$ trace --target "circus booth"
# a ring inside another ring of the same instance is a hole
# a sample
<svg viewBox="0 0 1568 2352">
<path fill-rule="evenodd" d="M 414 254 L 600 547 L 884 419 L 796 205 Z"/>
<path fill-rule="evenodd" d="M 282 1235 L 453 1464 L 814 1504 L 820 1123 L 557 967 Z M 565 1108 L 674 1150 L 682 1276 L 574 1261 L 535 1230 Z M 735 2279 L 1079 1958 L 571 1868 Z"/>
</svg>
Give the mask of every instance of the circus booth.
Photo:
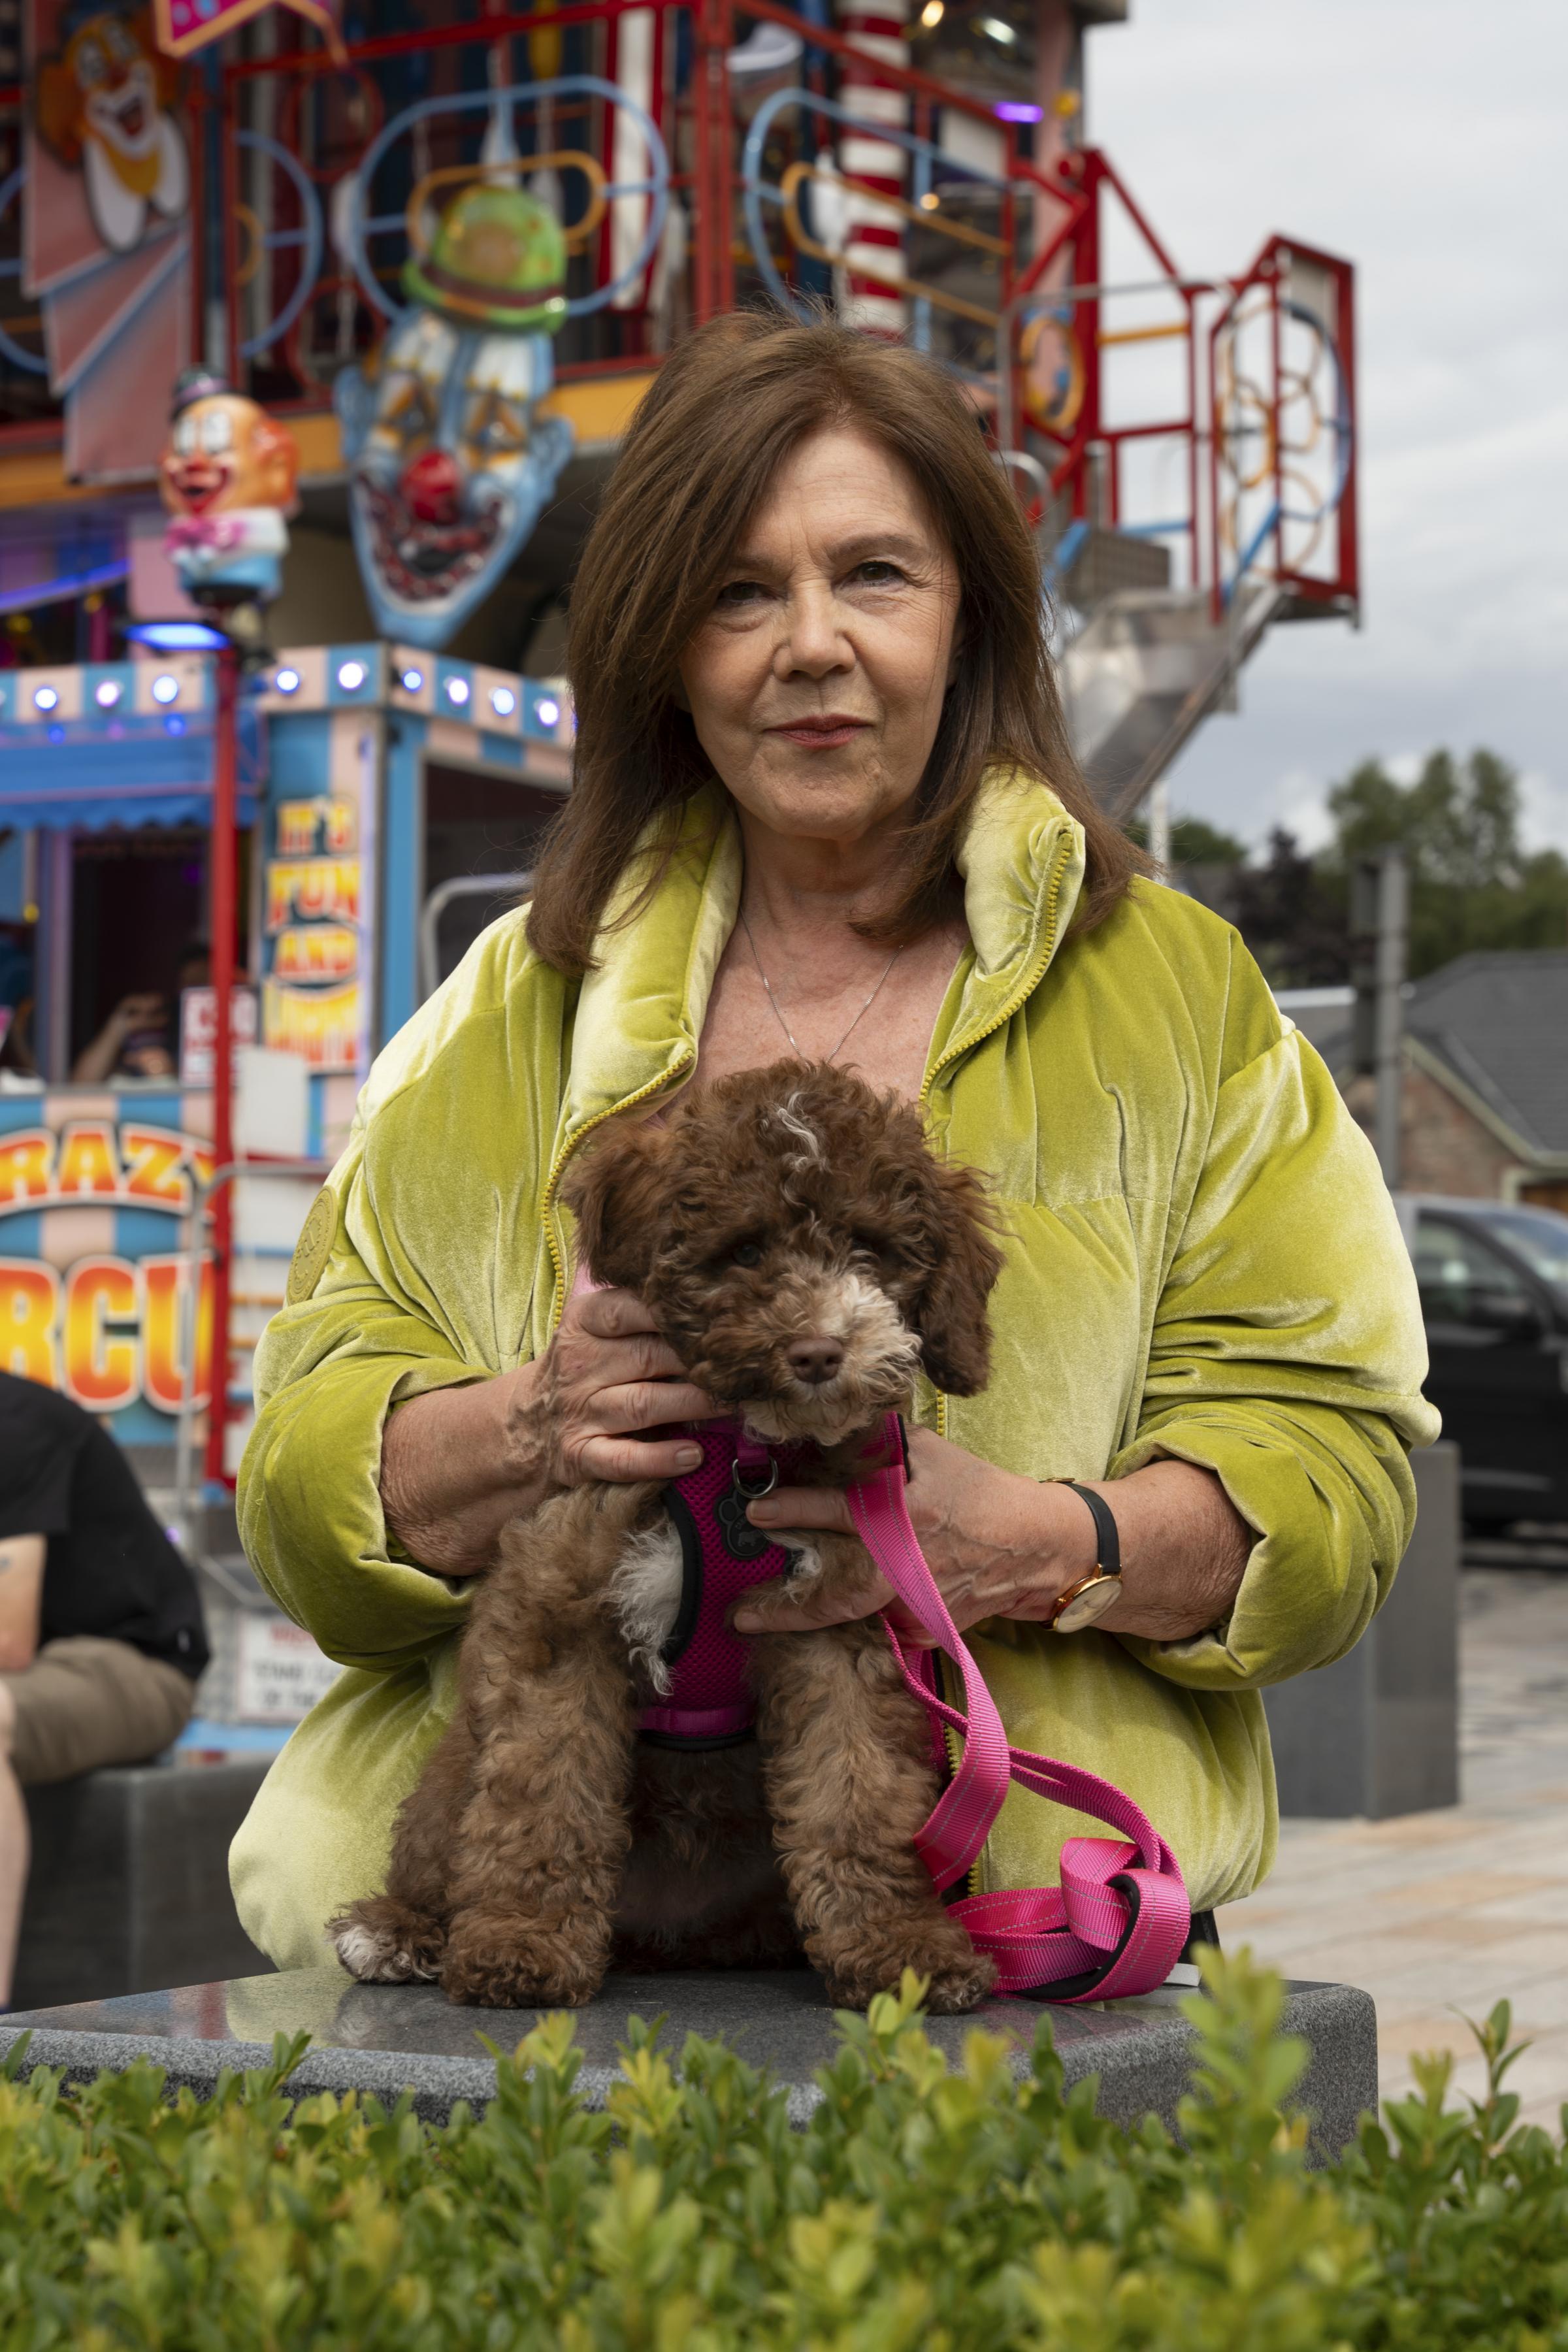
<svg viewBox="0 0 1568 2352">
<path fill-rule="evenodd" d="M 0 671 L 0 942 L 32 958 L 26 1053 L 0 1063 L 0 1365 L 64 1389 L 133 1449 L 169 1457 L 183 1432 L 193 1481 L 204 1471 L 209 1496 L 232 1482 L 250 1420 L 250 1349 L 283 1294 L 287 1263 L 322 1175 L 342 1147 L 368 1061 L 525 881 L 533 843 L 569 781 L 572 722 L 564 688 L 384 642 L 289 649 L 239 682 L 226 776 L 221 654 Z M 95 1075 L 108 1029 L 125 1003 L 147 1008 L 108 1075 Z M 219 1067 L 215 982 L 232 961 L 227 1087 Z"/>
</svg>

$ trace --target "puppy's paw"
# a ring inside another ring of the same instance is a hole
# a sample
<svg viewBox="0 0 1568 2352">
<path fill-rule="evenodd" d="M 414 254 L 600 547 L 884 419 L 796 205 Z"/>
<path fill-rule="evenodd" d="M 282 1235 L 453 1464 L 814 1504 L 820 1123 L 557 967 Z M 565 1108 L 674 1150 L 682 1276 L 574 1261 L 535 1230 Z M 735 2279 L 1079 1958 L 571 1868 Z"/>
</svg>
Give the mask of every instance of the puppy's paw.
<svg viewBox="0 0 1568 2352">
<path fill-rule="evenodd" d="M 829 1997 L 835 2006 L 865 2010 L 878 1992 L 897 1990 L 906 1967 L 929 1981 L 924 2007 L 932 2014 L 960 2014 L 971 2010 L 991 1991 L 996 1976 L 995 1961 L 976 1950 L 963 1926 L 943 1916 L 935 1923 L 900 1921 L 870 1928 L 860 1939 L 838 1938 L 833 1951 L 807 1949 L 826 1977 Z"/>
<path fill-rule="evenodd" d="M 552 2010 L 585 2006 L 599 1991 L 608 1962 L 607 1938 L 542 1930 L 530 1923 L 494 1921 L 455 1923 L 440 1973 L 441 1987 L 453 2005 L 508 2009 Z"/>
<path fill-rule="evenodd" d="M 416 1911 L 387 1895 L 361 1899 L 328 1924 L 327 1932 L 334 1943 L 342 1967 L 360 1981 L 387 1983 L 434 1980 L 439 1970 L 447 1936 L 442 1922 Z"/>
</svg>

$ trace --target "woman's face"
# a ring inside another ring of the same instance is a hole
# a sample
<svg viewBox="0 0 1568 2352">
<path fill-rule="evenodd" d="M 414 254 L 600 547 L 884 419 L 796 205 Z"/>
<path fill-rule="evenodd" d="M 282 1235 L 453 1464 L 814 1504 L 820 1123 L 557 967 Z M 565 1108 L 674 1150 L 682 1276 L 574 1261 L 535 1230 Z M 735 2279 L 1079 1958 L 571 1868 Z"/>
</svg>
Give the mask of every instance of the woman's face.
<svg viewBox="0 0 1568 2352">
<path fill-rule="evenodd" d="M 931 749 L 954 664 L 960 597 L 956 567 L 908 469 L 870 438 L 850 426 L 818 431 L 786 457 L 743 535 L 710 616 L 690 640 L 679 663 L 682 683 L 700 742 L 721 782 L 748 815 L 780 835 L 848 844 L 896 813 L 916 793 Z"/>
</svg>

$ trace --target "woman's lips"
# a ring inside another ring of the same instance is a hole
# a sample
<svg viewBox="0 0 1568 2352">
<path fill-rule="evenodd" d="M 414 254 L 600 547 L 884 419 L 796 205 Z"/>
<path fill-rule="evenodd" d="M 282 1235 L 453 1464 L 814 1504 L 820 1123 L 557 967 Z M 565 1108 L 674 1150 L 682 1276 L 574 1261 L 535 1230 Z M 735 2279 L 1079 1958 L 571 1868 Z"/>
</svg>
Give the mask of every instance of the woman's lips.
<svg viewBox="0 0 1568 2352">
<path fill-rule="evenodd" d="M 766 730 L 807 749 L 823 750 L 842 747 L 867 726 L 868 721 L 840 714 L 828 714 L 822 717 L 778 725 Z"/>
</svg>

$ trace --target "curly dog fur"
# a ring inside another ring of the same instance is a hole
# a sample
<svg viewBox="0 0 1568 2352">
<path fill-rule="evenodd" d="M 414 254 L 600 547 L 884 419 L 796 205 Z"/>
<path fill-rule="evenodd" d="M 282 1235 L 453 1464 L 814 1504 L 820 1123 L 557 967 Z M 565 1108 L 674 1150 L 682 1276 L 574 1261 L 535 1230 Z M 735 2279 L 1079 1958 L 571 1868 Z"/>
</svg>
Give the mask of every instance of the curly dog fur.
<svg viewBox="0 0 1568 2352">
<path fill-rule="evenodd" d="M 755 1738 L 707 1752 L 661 1748 L 637 1737 L 675 1609 L 658 1584 L 663 1488 L 595 1484 L 559 1493 L 504 1533 L 494 1570 L 478 1582 L 461 1651 L 458 1712 L 398 1820 L 385 1893 L 353 1904 L 330 1927 L 345 1968 L 372 1981 L 437 1978 L 452 2000 L 496 2006 L 579 2005 L 594 1997 L 608 1967 L 816 1965 L 837 2003 L 862 2007 L 910 1965 L 930 1978 L 932 2008 L 963 2011 L 988 1990 L 994 1972 L 938 1897 L 911 1843 L 938 1793 L 924 1713 L 904 1686 L 879 1622 L 757 1638 L 749 1663 L 758 1708 Z M 614 1121 L 563 1188 L 594 1278 L 637 1292 L 692 1378 L 767 1442 L 815 1441 L 817 1479 L 840 1485 L 883 1413 L 907 1406 L 917 1367 L 948 1392 L 973 1393 L 987 1377 L 987 1299 L 1001 1263 L 979 1180 L 931 1156 L 917 1110 L 830 1066 L 785 1062 L 691 1091 L 661 1121 Z M 858 1538 L 816 1532 L 801 1539 L 795 1574 L 858 1579 L 866 1563 Z"/>
</svg>

